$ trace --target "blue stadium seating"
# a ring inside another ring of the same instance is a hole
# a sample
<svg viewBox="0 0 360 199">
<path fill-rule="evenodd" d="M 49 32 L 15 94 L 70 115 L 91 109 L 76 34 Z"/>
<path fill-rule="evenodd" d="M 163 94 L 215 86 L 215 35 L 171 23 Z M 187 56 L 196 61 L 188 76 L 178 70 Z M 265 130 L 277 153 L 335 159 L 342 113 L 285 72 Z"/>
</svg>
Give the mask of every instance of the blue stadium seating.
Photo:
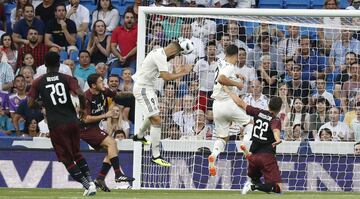
<svg viewBox="0 0 360 199">
<path fill-rule="evenodd" d="M 312 0 L 311 4 L 311 8 L 316 9 L 323 9 L 324 5 L 324 0 Z"/>
<path fill-rule="evenodd" d="M 122 75 L 122 68 L 112 68 L 111 73 L 109 74 L 114 74 L 120 76 Z"/>
<path fill-rule="evenodd" d="M 283 0 L 260 0 L 259 3 L 259 7 L 262 8 L 276 8 L 281 9 L 279 8 L 284 8 L 284 4 Z"/>
<path fill-rule="evenodd" d="M 309 9 L 311 5 L 311 0 L 285 0 L 284 3 L 285 8 L 292 9 Z"/>
</svg>

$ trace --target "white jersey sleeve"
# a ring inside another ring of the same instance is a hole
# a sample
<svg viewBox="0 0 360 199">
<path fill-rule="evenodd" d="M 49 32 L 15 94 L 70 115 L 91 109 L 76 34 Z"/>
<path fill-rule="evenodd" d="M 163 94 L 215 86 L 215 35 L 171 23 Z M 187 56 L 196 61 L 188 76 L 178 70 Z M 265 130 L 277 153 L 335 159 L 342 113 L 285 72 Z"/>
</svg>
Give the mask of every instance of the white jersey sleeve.
<svg viewBox="0 0 360 199">
<path fill-rule="evenodd" d="M 155 87 L 155 83 L 160 74 L 160 71 L 169 71 L 170 64 L 167 60 L 167 57 L 163 48 L 159 48 L 152 51 L 146 56 L 143 62 L 136 72 L 132 77 L 136 85 L 140 87 L 144 87 L 153 88 Z"/>
</svg>

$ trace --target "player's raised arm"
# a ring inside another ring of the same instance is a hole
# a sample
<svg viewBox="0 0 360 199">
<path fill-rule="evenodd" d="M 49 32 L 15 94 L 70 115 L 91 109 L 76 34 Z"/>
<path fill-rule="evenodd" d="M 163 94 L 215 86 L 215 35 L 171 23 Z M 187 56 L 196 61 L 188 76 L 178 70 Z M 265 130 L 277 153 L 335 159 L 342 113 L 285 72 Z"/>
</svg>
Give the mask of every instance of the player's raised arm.
<svg viewBox="0 0 360 199">
<path fill-rule="evenodd" d="M 167 81 L 174 80 L 178 79 L 188 74 L 192 71 L 193 65 L 187 64 L 189 65 L 184 65 L 186 66 L 181 67 L 181 71 L 177 73 L 170 73 L 166 71 L 160 71 L 160 77 Z"/>
<path fill-rule="evenodd" d="M 229 95 L 236 104 L 243 109 L 246 110 L 247 104 L 248 103 L 246 103 L 236 94 L 230 91 L 228 87 L 227 86 L 223 86 L 224 91 L 229 94 Z"/>
</svg>

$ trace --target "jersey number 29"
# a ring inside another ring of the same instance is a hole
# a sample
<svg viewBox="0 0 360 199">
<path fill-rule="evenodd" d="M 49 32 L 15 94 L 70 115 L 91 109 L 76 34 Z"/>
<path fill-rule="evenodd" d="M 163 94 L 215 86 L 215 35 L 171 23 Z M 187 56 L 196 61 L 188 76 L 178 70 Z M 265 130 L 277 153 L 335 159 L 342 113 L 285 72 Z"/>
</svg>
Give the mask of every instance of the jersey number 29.
<svg viewBox="0 0 360 199">
<path fill-rule="evenodd" d="M 65 87 L 63 83 L 55 83 L 57 84 L 52 84 L 46 85 L 45 89 L 46 88 L 50 88 L 51 90 L 50 95 L 53 105 L 57 105 L 58 103 L 63 104 L 65 104 L 67 102 L 67 98 L 65 90 Z"/>
<path fill-rule="evenodd" d="M 267 138 L 262 136 L 266 132 L 267 132 L 269 125 L 269 123 L 267 122 L 263 122 L 263 121 L 259 119 L 257 120 L 256 120 L 253 133 L 253 136 L 261 140 L 267 140 Z"/>
</svg>

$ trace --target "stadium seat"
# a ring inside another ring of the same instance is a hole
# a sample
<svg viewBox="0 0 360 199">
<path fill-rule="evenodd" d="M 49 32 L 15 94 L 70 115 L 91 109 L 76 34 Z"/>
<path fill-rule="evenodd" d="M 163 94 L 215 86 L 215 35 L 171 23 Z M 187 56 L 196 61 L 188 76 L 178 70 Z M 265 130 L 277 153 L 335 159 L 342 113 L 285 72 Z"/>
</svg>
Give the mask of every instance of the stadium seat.
<svg viewBox="0 0 360 199">
<path fill-rule="evenodd" d="M 109 74 L 114 74 L 120 76 L 122 75 L 122 68 L 112 68 L 111 73 Z"/>
<path fill-rule="evenodd" d="M 90 4 L 95 5 L 95 1 L 93 0 L 80 0 L 80 4 L 86 6 L 84 5 L 89 5 Z"/>
<path fill-rule="evenodd" d="M 283 0 L 270 0 L 272 1 L 266 0 L 260 0 L 259 3 L 259 8 L 276 8 L 281 9 L 279 8 L 284 8 Z"/>
<path fill-rule="evenodd" d="M 68 58 L 68 55 L 66 51 L 62 50 L 61 52 L 60 50 L 60 61 L 62 62 Z"/>
<path fill-rule="evenodd" d="M 324 0 L 312 0 L 311 4 L 311 8 L 314 9 L 323 9 L 324 5 Z"/>
<path fill-rule="evenodd" d="M 349 5 L 348 1 L 344 0 L 341 0 L 340 3 L 340 8 L 343 9 L 344 9 L 349 6 Z"/>
<path fill-rule="evenodd" d="M 284 4 L 285 4 L 285 8 L 292 9 L 309 9 L 311 7 L 311 3 L 310 0 L 286 0 Z"/>
</svg>

